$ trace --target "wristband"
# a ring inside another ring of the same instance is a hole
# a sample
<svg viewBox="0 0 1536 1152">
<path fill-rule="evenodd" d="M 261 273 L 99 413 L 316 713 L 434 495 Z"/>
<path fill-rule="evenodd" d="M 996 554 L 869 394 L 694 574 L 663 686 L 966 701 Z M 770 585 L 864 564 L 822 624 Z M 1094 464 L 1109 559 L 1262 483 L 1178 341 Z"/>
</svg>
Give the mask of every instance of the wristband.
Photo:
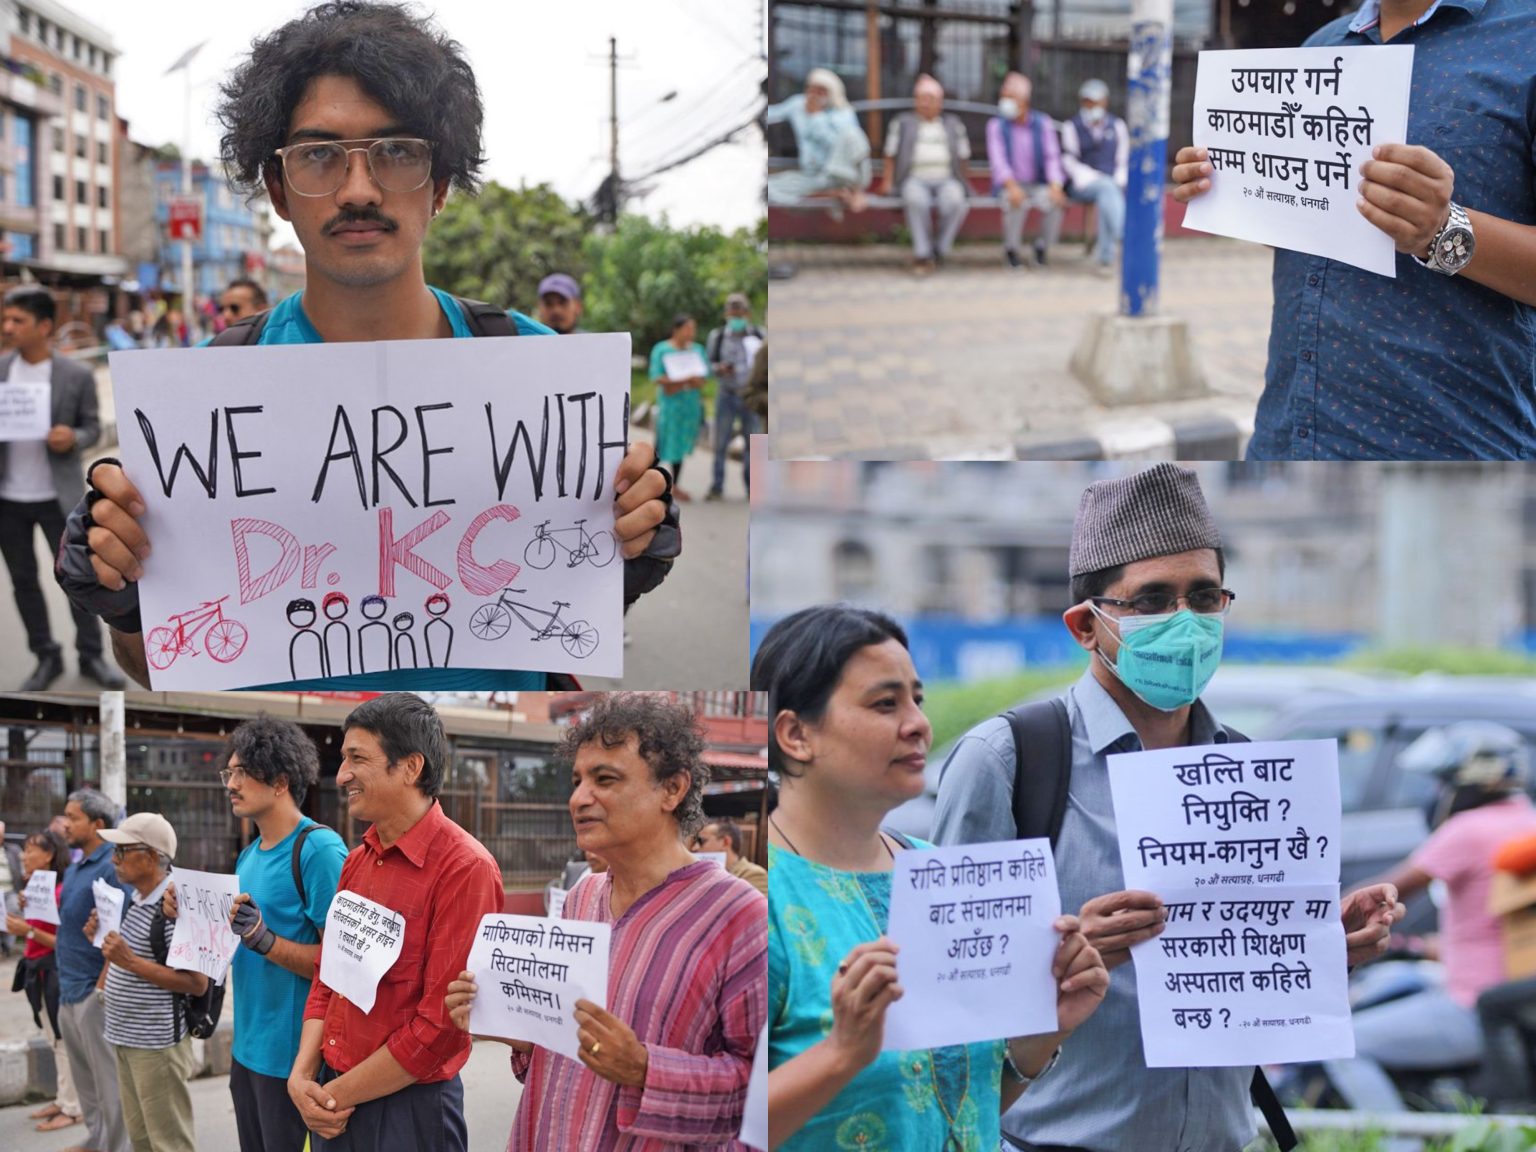
<svg viewBox="0 0 1536 1152">
<path fill-rule="evenodd" d="M 250 935 L 241 938 L 243 945 L 258 955 L 266 956 L 272 949 L 276 939 L 276 934 L 261 921 Z"/>
</svg>

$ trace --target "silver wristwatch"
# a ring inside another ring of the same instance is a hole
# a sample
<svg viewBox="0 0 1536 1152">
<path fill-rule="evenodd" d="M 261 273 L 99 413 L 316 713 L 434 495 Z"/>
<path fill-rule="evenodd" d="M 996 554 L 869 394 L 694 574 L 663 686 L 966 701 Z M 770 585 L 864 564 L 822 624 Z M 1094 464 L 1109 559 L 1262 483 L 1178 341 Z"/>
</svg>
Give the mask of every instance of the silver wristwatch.
<svg viewBox="0 0 1536 1152">
<path fill-rule="evenodd" d="M 1427 258 L 1414 257 L 1420 264 L 1444 275 L 1454 275 L 1463 270 L 1473 257 L 1475 249 L 1475 238 L 1470 220 L 1464 209 L 1453 202 L 1450 206 L 1448 220 L 1431 244 Z"/>
</svg>

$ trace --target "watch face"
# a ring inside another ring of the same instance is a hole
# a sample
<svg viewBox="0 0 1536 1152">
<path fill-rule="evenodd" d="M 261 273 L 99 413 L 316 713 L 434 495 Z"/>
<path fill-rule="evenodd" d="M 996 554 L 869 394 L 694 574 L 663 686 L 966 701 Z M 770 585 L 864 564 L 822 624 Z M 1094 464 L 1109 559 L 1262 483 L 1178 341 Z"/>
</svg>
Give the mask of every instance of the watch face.
<svg viewBox="0 0 1536 1152">
<path fill-rule="evenodd" d="M 1474 241 L 1472 231 L 1467 228 L 1452 226 L 1441 235 L 1435 247 L 1435 262 L 1442 268 L 1448 271 L 1459 271 L 1471 260 L 1474 250 Z"/>
</svg>

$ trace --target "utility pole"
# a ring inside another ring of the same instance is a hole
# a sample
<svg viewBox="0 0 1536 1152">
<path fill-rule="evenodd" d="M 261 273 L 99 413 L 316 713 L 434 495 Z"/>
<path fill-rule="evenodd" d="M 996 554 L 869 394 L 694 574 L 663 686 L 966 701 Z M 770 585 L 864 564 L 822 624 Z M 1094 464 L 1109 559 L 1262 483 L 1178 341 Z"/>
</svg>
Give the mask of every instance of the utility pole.
<svg viewBox="0 0 1536 1152">
<path fill-rule="evenodd" d="M 617 101 L 617 81 L 618 59 L 616 44 L 616 37 L 610 37 L 609 69 L 610 73 L 610 181 L 612 218 L 610 222 L 616 225 L 622 210 L 622 196 L 620 179 Z"/>
</svg>

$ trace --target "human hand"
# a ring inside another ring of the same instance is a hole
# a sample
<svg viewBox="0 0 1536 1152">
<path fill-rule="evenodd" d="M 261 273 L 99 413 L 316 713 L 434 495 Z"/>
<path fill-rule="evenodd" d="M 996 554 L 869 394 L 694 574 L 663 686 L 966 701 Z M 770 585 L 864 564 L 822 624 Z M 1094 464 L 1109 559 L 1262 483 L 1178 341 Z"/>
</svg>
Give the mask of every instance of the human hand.
<svg viewBox="0 0 1536 1152">
<path fill-rule="evenodd" d="M 130 971 L 139 959 L 118 932 L 112 931 L 105 936 L 101 950 L 103 956 L 107 961 Z"/>
<path fill-rule="evenodd" d="M 886 1009 L 904 994 L 896 969 L 897 945 L 882 936 L 874 941 L 858 945 L 845 956 L 833 978 L 831 991 L 833 1024 L 826 1042 L 856 1072 L 871 1064 L 880 1053 Z"/>
<path fill-rule="evenodd" d="M 47 448 L 56 454 L 66 454 L 74 448 L 76 441 L 75 431 L 66 425 L 56 425 L 51 427 L 46 439 Z"/>
<path fill-rule="evenodd" d="M 98 917 L 97 913 L 94 909 L 88 917 L 82 929 L 84 936 L 89 940 L 94 940 L 95 935 L 98 925 Z"/>
<path fill-rule="evenodd" d="M 1005 187 L 1005 191 L 1006 197 L 1010 206 L 1015 209 L 1019 208 L 1024 202 L 1024 191 L 1022 187 L 1015 182 L 1010 181 Z"/>
<path fill-rule="evenodd" d="M 623 558 L 628 559 L 641 555 L 650 544 L 668 511 L 662 499 L 667 487 L 665 476 L 651 467 L 656 460 L 654 447 L 647 443 L 636 442 L 631 444 L 622 461 L 616 476 L 614 490 L 616 494 L 614 535 L 620 545 Z"/>
<path fill-rule="evenodd" d="M 1101 955 L 1107 968 L 1112 969 L 1130 959 L 1129 946 L 1155 937 L 1163 930 L 1166 911 L 1159 897 L 1152 893 L 1135 890 L 1125 890 L 1096 897 L 1086 902 L 1080 910 L 1081 931 Z"/>
<path fill-rule="evenodd" d="M 18 916 L 6 914 L 6 931 L 10 934 L 17 937 L 25 937 L 31 928 L 24 919 Z"/>
<path fill-rule="evenodd" d="M 1358 186 L 1357 210 L 1375 226 L 1393 239 L 1396 251 L 1424 258 L 1428 254 L 1431 243 L 1447 222 L 1454 188 L 1454 172 L 1446 162 L 1427 148 L 1402 144 L 1382 144 L 1373 148 L 1372 157 L 1360 167 L 1362 178 Z"/>
<path fill-rule="evenodd" d="M 1383 883 L 1369 886 L 1349 893 L 1341 902 L 1341 918 L 1346 934 L 1347 965 L 1352 966 L 1362 964 L 1385 953 L 1390 945 L 1391 925 L 1406 917 L 1406 906 L 1400 902 L 1396 885 Z"/>
<path fill-rule="evenodd" d="M 288 1079 L 288 1093 L 308 1130 L 326 1139 L 336 1139 L 343 1133 L 354 1108 L 338 1109 L 333 1096 L 320 1083 L 308 1078 L 295 1075 Z"/>
<path fill-rule="evenodd" d="M 1058 984 L 1057 1002 L 1058 1028 L 1061 1034 L 1069 1034 L 1092 1014 L 1105 997 L 1109 984 L 1109 972 L 1099 952 L 1090 944 L 1077 917 L 1061 916 L 1052 925 L 1062 936 L 1052 967 L 1052 973 Z"/>
<path fill-rule="evenodd" d="M 91 484 L 102 496 L 91 505 L 90 514 L 93 524 L 88 533 L 92 567 L 100 584 L 112 590 L 121 590 L 128 581 L 138 581 L 143 575 L 142 563 L 150 555 L 150 544 L 138 521 L 145 511 L 143 499 L 118 465 L 105 464 L 94 467 L 91 473 Z"/>
<path fill-rule="evenodd" d="M 445 1004 L 452 1022 L 462 1031 L 468 1032 L 471 1006 L 477 994 L 477 983 L 471 971 L 464 970 L 448 986 Z"/>
<path fill-rule="evenodd" d="M 179 909 L 174 882 L 170 882 L 167 886 L 162 898 L 162 915 L 169 920 L 175 920 L 178 915 Z"/>
<path fill-rule="evenodd" d="M 576 1001 L 574 1016 L 578 1026 L 579 1054 L 581 1062 L 602 1078 L 616 1084 L 633 1087 L 643 1087 L 648 1066 L 648 1052 L 627 1024 L 590 1001 L 583 999 Z"/>
<path fill-rule="evenodd" d="M 1049 187 L 1049 196 L 1054 207 L 1061 208 L 1066 204 L 1067 197 L 1062 186 L 1052 183 Z"/>
<path fill-rule="evenodd" d="M 1171 193 L 1175 200 L 1186 203 L 1211 189 L 1211 175 L 1214 170 L 1210 162 L 1208 149 L 1190 146 L 1178 150 L 1172 172 L 1173 187 Z"/>
</svg>

